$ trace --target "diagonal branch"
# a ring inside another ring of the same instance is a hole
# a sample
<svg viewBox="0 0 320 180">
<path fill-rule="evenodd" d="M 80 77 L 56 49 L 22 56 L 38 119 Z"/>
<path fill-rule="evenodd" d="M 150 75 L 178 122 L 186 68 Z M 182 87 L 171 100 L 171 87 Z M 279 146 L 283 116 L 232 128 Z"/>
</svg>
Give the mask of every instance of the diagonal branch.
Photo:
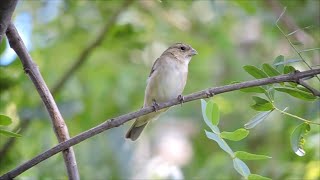
<svg viewBox="0 0 320 180">
<path fill-rule="evenodd" d="M 66 72 L 63 76 L 56 84 L 53 88 L 52 91 L 53 94 L 61 89 L 61 88 L 66 82 L 82 65 L 95 48 L 101 44 L 110 31 L 112 26 L 115 24 L 116 20 L 121 12 L 122 12 L 134 1 L 132 0 L 126 0 L 120 8 L 110 17 L 109 21 L 105 25 L 100 33 L 95 40 L 84 49 L 78 57 L 77 59 Z"/>
<path fill-rule="evenodd" d="M 81 67 L 88 58 L 97 46 L 98 47 L 105 38 L 105 37 L 109 35 L 110 30 L 115 23 L 117 18 L 133 1 L 134 0 L 126 0 L 120 8 L 115 11 L 115 12 L 107 22 L 102 29 L 101 33 L 96 37 L 94 41 L 90 44 L 81 52 L 72 65 L 62 76 L 53 87 L 51 91 L 53 96 L 55 96 L 61 89 L 66 83 L 69 78 Z M 0 155 L 4 157 L 7 152 L 9 152 L 10 147 L 14 144 L 16 138 L 9 138 L 9 139 L 0 150 Z M 24 125 L 20 125 L 15 129 L 21 129 L 21 131 L 25 131 L 24 130 L 32 121 L 24 119 L 23 120 L 22 124 Z M 4 159 L 2 158 L 1 157 L 0 162 Z"/>
<path fill-rule="evenodd" d="M 67 127 L 59 110 L 39 70 L 37 66 L 33 61 L 20 36 L 14 25 L 10 23 L 7 29 L 6 34 L 10 44 L 11 48 L 15 50 L 16 53 L 19 57 L 21 62 L 22 62 L 25 73 L 29 76 L 36 88 L 49 114 L 51 118 L 54 130 L 59 141 L 60 142 L 66 141 L 70 138 Z M 69 148 L 63 151 L 63 155 L 67 169 L 69 179 L 75 180 L 79 179 L 79 175 L 76 161 L 74 152 L 72 148 Z"/>
<path fill-rule="evenodd" d="M 113 118 L 107 120 L 101 124 L 78 135 L 66 141 L 61 143 L 26 162 L 14 169 L 0 177 L 0 179 L 8 179 L 13 178 L 17 176 L 41 162 L 56 154 L 61 151 L 79 143 L 102 132 L 107 130 L 113 128 L 117 127 L 131 120 L 154 111 L 154 109 L 151 105 L 138 111 L 133 112 Z M 320 73 L 320 68 L 316 69 L 277 76 L 273 77 L 255 80 L 234 84 L 223 86 L 210 88 L 205 90 L 200 91 L 184 96 L 184 102 L 189 102 L 197 100 L 203 98 L 207 98 L 213 95 L 220 94 L 245 88 L 283 82 L 295 82 L 300 79 L 307 77 L 312 77 Z M 165 103 L 159 104 L 158 108 L 159 110 L 165 108 L 173 106 L 181 103 L 180 99 L 173 99 Z"/>
<path fill-rule="evenodd" d="M 17 4 L 18 0 L 3 0 L 5 1 L 0 1 L 0 35 L 0 44 L 1 44 L 3 37 L 10 22 L 11 22 L 11 18 Z"/>
</svg>

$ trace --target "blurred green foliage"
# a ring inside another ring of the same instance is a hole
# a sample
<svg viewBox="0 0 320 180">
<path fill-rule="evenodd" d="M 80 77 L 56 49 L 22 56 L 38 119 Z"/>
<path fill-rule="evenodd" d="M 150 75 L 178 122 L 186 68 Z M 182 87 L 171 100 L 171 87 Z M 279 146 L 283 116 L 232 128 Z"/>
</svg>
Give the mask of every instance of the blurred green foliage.
<svg viewBox="0 0 320 180">
<path fill-rule="evenodd" d="M 253 79 L 241 68 L 245 65 L 259 66 L 264 63 L 271 64 L 277 56 L 282 55 L 288 60 L 299 59 L 283 36 L 275 26 L 275 21 L 279 16 L 266 1 L 231 1 L 224 0 L 202 1 L 139 0 L 122 13 L 101 45 L 94 49 L 80 69 L 74 74 L 55 97 L 72 136 L 84 131 L 101 123 L 110 118 L 139 109 L 143 103 L 146 80 L 153 62 L 168 46 L 176 42 L 184 42 L 191 45 L 200 53 L 190 62 L 188 80 L 184 94 L 204 89 L 209 87 L 226 85 L 234 81 L 244 81 Z M 109 130 L 74 147 L 80 174 L 83 179 L 118 179 L 162 177 L 174 179 L 182 176 L 186 179 L 239 179 L 238 173 L 234 172 L 231 160 L 216 144 L 206 138 L 204 131 L 206 127 L 202 120 L 200 102 L 196 101 L 175 107 L 155 122 L 151 123 L 139 141 L 133 143 L 123 139 L 130 122 L 123 126 Z M 104 25 L 121 4 L 120 1 L 59 0 L 55 1 L 20 1 L 13 16 L 24 14 L 32 16 L 32 45 L 31 56 L 38 66 L 49 88 L 53 87 L 88 44 L 94 41 Z M 305 146 L 306 156 L 297 157 L 290 149 L 290 134 L 301 122 L 277 113 L 273 113 L 269 118 L 250 131 L 250 135 L 240 142 L 229 142 L 230 146 L 236 149 L 271 156 L 271 160 L 248 162 L 251 172 L 275 179 L 320 179 L 320 160 L 319 127 L 312 126 L 307 138 Z M 18 58 L 9 65 L 0 68 L 0 113 L 10 116 L 13 122 L 8 128 L 12 130 L 24 119 L 31 120 L 30 125 L 6 155 L 0 157 L 0 175 L 58 143 L 45 109 L 39 107 L 40 99 L 32 83 L 24 73 Z M 226 131 L 232 131 L 241 127 L 255 115 L 255 111 L 250 108 L 252 101 L 247 93 L 236 91 L 215 96 L 214 101 L 219 105 L 220 117 L 219 126 Z M 293 1 L 279 1 L 280 5 L 287 6 L 286 14 L 301 28 L 312 25 L 306 32 L 312 37 L 312 41 L 304 41 L 296 48 L 301 49 L 320 47 L 319 10 L 320 2 L 315 0 Z M 319 121 L 320 100 L 306 102 L 281 93 L 276 93 L 277 107 L 281 109 L 289 106 L 289 112 L 313 121 Z M 67 179 L 61 154 L 52 157 L 20 175 L 21 178 L 50 179 Z M 310 65 L 319 65 L 319 50 L 302 54 Z M 302 62 L 290 64 L 300 71 L 308 69 Z M 150 171 L 150 169 L 168 170 L 170 176 Z M 0 136 L 0 150 L 8 139 Z M 287 33 L 297 30 L 288 28 L 279 20 Z M 319 82 L 312 79 L 309 84 L 319 87 Z M 163 147 L 176 150 L 179 156 Z M 289 36 L 294 41 L 299 41 L 293 36 Z M 170 144 L 171 140 L 178 143 Z"/>
</svg>

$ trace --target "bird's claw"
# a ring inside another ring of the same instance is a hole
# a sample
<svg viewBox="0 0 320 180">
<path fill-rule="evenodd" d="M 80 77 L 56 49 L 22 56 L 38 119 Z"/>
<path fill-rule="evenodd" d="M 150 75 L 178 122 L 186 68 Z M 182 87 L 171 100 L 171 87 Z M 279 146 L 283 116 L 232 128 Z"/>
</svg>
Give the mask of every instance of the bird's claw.
<svg viewBox="0 0 320 180">
<path fill-rule="evenodd" d="M 207 97 L 207 98 L 215 96 L 214 95 L 214 93 L 213 93 L 208 90 L 207 89 L 205 93 Z"/>
<path fill-rule="evenodd" d="M 185 101 L 184 100 L 184 96 L 180 94 L 180 96 L 179 94 L 177 98 L 181 105 L 182 107 L 182 105 Z"/>
<path fill-rule="evenodd" d="M 155 99 L 152 100 L 153 102 L 152 106 L 155 112 L 157 112 L 159 109 L 159 105 L 156 101 Z"/>
</svg>

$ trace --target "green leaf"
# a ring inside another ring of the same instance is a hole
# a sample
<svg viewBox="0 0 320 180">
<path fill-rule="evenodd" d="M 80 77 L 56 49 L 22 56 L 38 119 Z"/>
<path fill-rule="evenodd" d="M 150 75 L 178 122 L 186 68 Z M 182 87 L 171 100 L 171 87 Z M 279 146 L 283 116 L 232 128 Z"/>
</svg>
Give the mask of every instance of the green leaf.
<svg viewBox="0 0 320 180">
<path fill-rule="evenodd" d="M 245 128 L 247 129 L 251 129 L 253 128 L 267 118 L 268 116 L 273 110 L 270 111 L 262 112 L 253 117 L 249 122 L 244 125 Z"/>
<path fill-rule="evenodd" d="M 283 72 L 285 74 L 287 74 L 295 72 L 297 70 L 292 66 L 285 66 Z"/>
<path fill-rule="evenodd" d="M 239 141 L 245 138 L 249 133 L 249 131 L 245 129 L 241 128 L 242 129 L 238 129 L 232 132 L 221 132 L 220 137 L 226 139 L 234 141 Z"/>
<path fill-rule="evenodd" d="M 247 65 L 243 67 L 244 70 L 249 73 L 249 74 L 257 79 L 266 78 L 268 77 L 267 74 L 266 75 L 263 71 L 256 67 L 251 65 Z"/>
<path fill-rule="evenodd" d="M 268 111 L 274 109 L 273 104 L 267 100 L 257 96 L 252 96 L 252 97 L 255 102 L 255 104 L 251 106 L 254 110 L 261 111 Z"/>
<path fill-rule="evenodd" d="M 14 133 L 13 132 L 2 129 L 0 129 L 0 134 L 2 134 L 6 136 L 13 137 L 22 137 L 20 134 Z"/>
<path fill-rule="evenodd" d="M 291 147 L 294 152 L 299 156 L 303 156 L 305 155 L 304 146 L 305 138 L 304 138 L 306 134 L 310 131 L 310 125 L 306 123 L 301 123 L 303 124 L 298 125 L 294 130 L 291 135 Z"/>
<path fill-rule="evenodd" d="M 248 180 L 273 180 L 271 178 L 260 176 L 262 175 L 255 174 L 251 174 L 248 176 Z"/>
<path fill-rule="evenodd" d="M 272 65 L 267 64 L 263 64 L 262 67 L 264 71 L 267 75 L 271 77 L 280 75 L 281 73 L 271 66 Z"/>
<path fill-rule="evenodd" d="M 0 114 L 0 125 L 5 126 L 7 126 L 11 124 L 12 122 L 11 118 L 5 115 Z"/>
<path fill-rule="evenodd" d="M 206 114 L 206 110 L 207 102 L 205 100 L 201 99 L 201 103 L 202 115 L 205 122 L 210 128 L 214 133 L 219 134 L 220 132 L 219 128 L 217 126 L 213 125 L 211 121 L 208 118 Z"/>
<path fill-rule="evenodd" d="M 268 159 L 272 157 L 264 155 L 259 155 L 246 152 L 242 151 L 238 151 L 236 152 L 235 153 L 235 157 L 236 157 L 243 160 L 259 160 Z"/>
<path fill-rule="evenodd" d="M 236 171 L 244 177 L 247 178 L 250 174 L 250 170 L 246 164 L 244 162 L 237 158 L 234 158 L 233 160 L 233 164 Z"/>
<path fill-rule="evenodd" d="M 211 120 L 212 124 L 214 125 L 218 125 L 220 117 L 218 105 L 211 99 L 207 104 L 206 109 L 206 114 L 209 120 Z"/>
<path fill-rule="evenodd" d="M 283 66 L 284 60 L 284 56 L 283 55 L 279 55 L 278 58 L 277 56 L 273 63 L 273 65 L 276 69 L 277 70 L 281 73 L 282 71 L 283 73 L 284 64 Z"/>
<path fill-rule="evenodd" d="M 229 154 L 232 157 L 234 157 L 234 153 L 233 152 L 226 142 L 221 138 L 217 135 L 211 132 L 209 132 L 205 130 L 206 135 L 209 139 L 213 140 L 218 143 L 219 147 Z"/>
<path fill-rule="evenodd" d="M 277 91 L 286 93 L 292 96 L 300 99 L 305 100 L 311 101 L 316 99 L 316 97 L 311 93 L 306 92 L 295 88 L 283 87 L 276 87 L 275 90 L 277 90 Z"/>
<path fill-rule="evenodd" d="M 241 92 L 256 93 L 266 93 L 266 90 L 259 86 L 255 86 L 257 87 L 252 87 L 241 89 L 240 90 Z"/>
<path fill-rule="evenodd" d="M 0 46 L 0 57 L 5 50 L 6 48 L 6 38 L 3 38 L 1 43 Z"/>
</svg>

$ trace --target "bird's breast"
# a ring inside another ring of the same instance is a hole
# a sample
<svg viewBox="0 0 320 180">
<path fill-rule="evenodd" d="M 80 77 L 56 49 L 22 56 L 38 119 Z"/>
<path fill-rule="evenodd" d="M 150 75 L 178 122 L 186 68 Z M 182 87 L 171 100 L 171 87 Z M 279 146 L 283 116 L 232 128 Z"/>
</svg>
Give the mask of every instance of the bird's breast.
<svg viewBox="0 0 320 180">
<path fill-rule="evenodd" d="M 172 65 L 168 66 L 160 67 L 159 68 L 155 74 L 149 79 L 148 86 L 145 93 L 150 95 L 151 96 L 147 97 L 146 96 L 149 106 L 152 101 L 152 99 L 154 99 L 158 102 L 164 102 L 177 97 L 178 95 L 182 94 L 184 88 L 186 83 L 188 70 L 187 67 L 185 67 L 181 65 Z"/>
</svg>

